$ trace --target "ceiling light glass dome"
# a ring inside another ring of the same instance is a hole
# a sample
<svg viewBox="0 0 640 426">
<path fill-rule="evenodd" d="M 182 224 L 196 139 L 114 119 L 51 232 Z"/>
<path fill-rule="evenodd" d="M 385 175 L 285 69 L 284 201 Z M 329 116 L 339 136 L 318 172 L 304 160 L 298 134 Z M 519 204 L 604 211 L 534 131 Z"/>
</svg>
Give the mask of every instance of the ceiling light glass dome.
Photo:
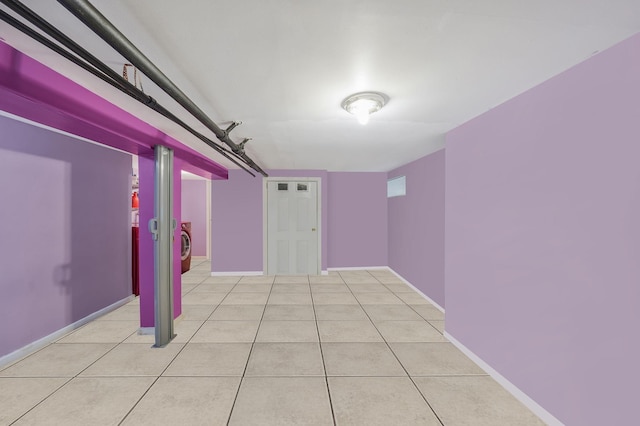
<svg viewBox="0 0 640 426">
<path fill-rule="evenodd" d="M 367 124 L 371 114 L 381 109 L 388 102 L 388 97 L 382 93 L 376 92 L 360 92 L 349 96 L 342 101 L 341 105 L 343 109 L 352 114 L 355 115 L 359 123 L 363 125 Z"/>
</svg>

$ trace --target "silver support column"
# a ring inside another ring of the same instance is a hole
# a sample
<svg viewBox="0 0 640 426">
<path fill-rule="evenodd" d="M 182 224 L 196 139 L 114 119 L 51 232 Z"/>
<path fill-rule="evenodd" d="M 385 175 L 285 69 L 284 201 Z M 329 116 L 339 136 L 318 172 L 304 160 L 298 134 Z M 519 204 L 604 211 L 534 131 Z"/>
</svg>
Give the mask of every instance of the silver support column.
<svg viewBox="0 0 640 426">
<path fill-rule="evenodd" d="M 174 231 L 177 225 L 176 221 L 173 217 L 173 150 L 160 145 L 155 145 L 155 185 L 154 218 L 149 221 L 149 228 L 154 238 L 154 289 L 155 311 L 155 347 L 165 347 L 175 336 L 173 318 L 173 249 Z"/>
</svg>

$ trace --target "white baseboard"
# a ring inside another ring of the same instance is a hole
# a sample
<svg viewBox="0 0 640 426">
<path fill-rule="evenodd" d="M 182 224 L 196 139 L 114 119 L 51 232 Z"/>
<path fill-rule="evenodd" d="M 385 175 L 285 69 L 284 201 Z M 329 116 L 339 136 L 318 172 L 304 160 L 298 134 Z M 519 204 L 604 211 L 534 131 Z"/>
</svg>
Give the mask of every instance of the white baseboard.
<svg viewBox="0 0 640 426">
<path fill-rule="evenodd" d="M 61 338 L 72 331 L 128 303 L 136 297 L 131 295 L 126 298 L 116 302 L 110 305 L 52 333 L 0 358 L 0 367 L 4 367 L 37 351 Z"/>
<path fill-rule="evenodd" d="M 381 270 L 390 269 L 386 266 L 363 266 L 359 267 L 343 267 L 331 268 L 327 268 L 328 271 L 344 271 L 365 270 Z"/>
<path fill-rule="evenodd" d="M 394 274 L 401 280 L 406 284 L 413 289 L 426 300 L 442 312 L 444 313 L 445 309 L 432 299 L 426 295 L 420 290 L 399 274 L 395 271 L 389 267 L 384 267 Z"/>
<path fill-rule="evenodd" d="M 398 273 L 388 266 L 369 266 L 367 267 L 348 267 L 332 268 L 328 268 L 328 271 L 342 271 L 365 270 L 387 270 L 391 272 L 397 276 L 402 281 L 413 289 L 426 300 L 429 302 L 442 312 L 445 312 L 444 308 L 432 299 L 426 295 Z"/>
<path fill-rule="evenodd" d="M 227 272 L 211 272 L 211 276 L 259 276 L 264 275 L 263 271 L 231 271 Z"/>
<path fill-rule="evenodd" d="M 211 272 L 211 276 L 260 276 L 264 275 L 264 271 L 233 271 L 229 272 Z M 328 270 L 322 270 L 320 275 L 329 275 Z M 358 268 L 353 268 L 356 269 L 360 269 Z"/>
<path fill-rule="evenodd" d="M 433 305 L 442 312 L 444 313 L 445 309 L 432 299 L 426 295 L 420 290 L 399 274 L 388 266 L 370 266 L 368 267 L 348 267 L 332 268 L 328 268 L 329 271 L 342 271 L 365 270 L 386 270 L 391 272 L 395 275 L 406 284 L 417 292 L 421 296 L 426 300 Z"/>
<path fill-rule="evenodd" d="M 565 425 L 547 411 L 541 406 L 493 368 L 465 346 L 447 332 L 445 330 L 444 336 L 454 345 L 482 369 L 486 372 L 497 382 L 549 426 L 563 426 Z"/>
<path fill-rule="evenodd" d="M 444 336 L 453 344 L 504 388 L 542 420 L 550 426 L 565 426 L 561 422 L 508 380 L 452 336 L 445 330 Z M 426 295 L 398 273 L 392 269 L 387 267 L 387 269 L 393 273 L 406 284 L 415 290 L 419 294 L 433 305 L 444 313 L 445 309 Z"/>
</svg>

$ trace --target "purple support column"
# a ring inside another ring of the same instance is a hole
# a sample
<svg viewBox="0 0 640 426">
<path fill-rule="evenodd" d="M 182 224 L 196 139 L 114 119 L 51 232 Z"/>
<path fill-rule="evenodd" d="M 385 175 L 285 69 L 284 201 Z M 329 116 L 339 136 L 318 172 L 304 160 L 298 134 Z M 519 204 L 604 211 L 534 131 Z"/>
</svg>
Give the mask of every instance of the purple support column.
<svg viewBox="0 0 640 426">
<path fill-rule="evenodd" d="M 153 157 L 149 157 L 139 156 L 139 215 L 140 221 L 139 244 L 139 268 L 140 290 L 140 323 L 141 327 L 154 327 L 155 322 L 154 317 L 154 246 L 151 233 L 149 231 L 148 226 L 149 220 L 153 218 L 154 214 L 154 181 L 155 161 Z"/>
</svg>

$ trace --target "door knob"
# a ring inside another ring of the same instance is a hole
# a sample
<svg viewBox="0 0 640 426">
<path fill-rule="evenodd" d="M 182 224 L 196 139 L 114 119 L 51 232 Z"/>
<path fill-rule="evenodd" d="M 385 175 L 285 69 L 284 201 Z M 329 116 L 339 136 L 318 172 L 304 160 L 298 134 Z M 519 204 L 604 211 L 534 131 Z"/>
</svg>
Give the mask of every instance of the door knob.
<svg viewBox="0 0 640 426">
<path fill-rule="evenodd" d="M 310 230 L 315 231 L 316 231 L 316 228 L 313 228 Z"/>
</svg>

